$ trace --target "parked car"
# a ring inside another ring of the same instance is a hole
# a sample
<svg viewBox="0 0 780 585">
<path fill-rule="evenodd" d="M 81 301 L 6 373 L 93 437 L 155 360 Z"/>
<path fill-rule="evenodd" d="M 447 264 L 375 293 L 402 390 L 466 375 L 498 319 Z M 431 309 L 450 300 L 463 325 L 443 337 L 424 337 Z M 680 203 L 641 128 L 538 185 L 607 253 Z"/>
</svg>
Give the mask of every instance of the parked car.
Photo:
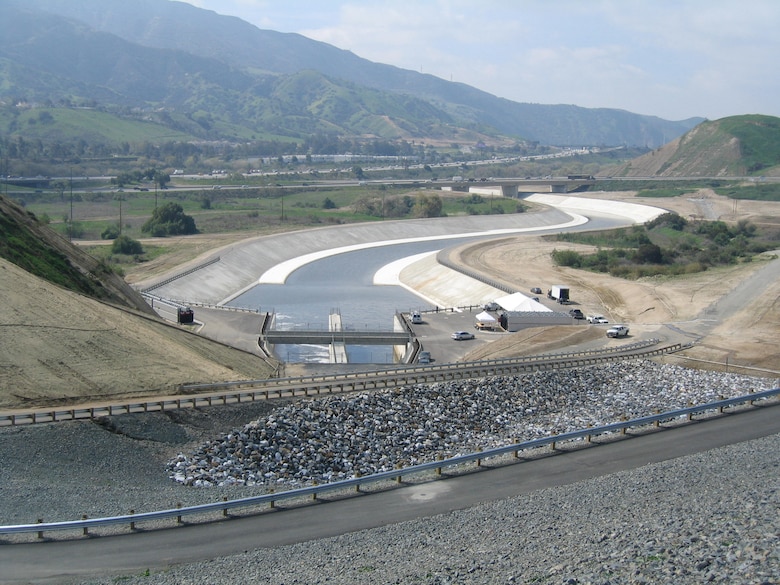
<svg viewBox="0 0 780 585">
<path fill-rule="evenodd" d="M 536 294 L 540 294 L 542 293 L 542 289 L 539 287 L 532 287 L 530 290 L 530 292 Z"/>
<path fill-rule="evenodd" d="M 611 338 L 626 337 L 629 332 L 628 326 L 622 325 L 615 325 L 608 329 L 606 333 L 606 336 Z"/>
<path fill-rule="evenodd" d="M 569 315 L 575 319 L 585 319 L 585 316 L 580 309 L 573 309 L 569 311 Z"/>
<path fill-rule="evenodd" d="M 606 324 L 610 322 L 602 315 L 588 315 L 587 319 L 589 323 L 598 324 Z"/>
<path fill-rule="evenodd" d="M 475 334 L 465 331 L 457 331 L 451 334 L 451 338 L 454 340 L 469 340 L 475 338 Z"/>
<path fill-rule="evenodd" d="M 413 324 L 422 324 L 423 320 L 421 314 L 418 312 L 413 312 L 411 316 L 411 320 Z"/>
<path fill-rule="evenodd" d="M 418 359 L 418 363 L 421 364 L 427 364 L 431 363 L 431 355 L 429 351 L 421 351 L 419 354 Z"/>
<path fill-rule="evenodd" d="M 500 305 L 494 302 L 489 302 L 491 303 L 488 303 L 483 306 L 483 310 L 488 311 L 497 311 L 501 308 Z"/>
</svg>

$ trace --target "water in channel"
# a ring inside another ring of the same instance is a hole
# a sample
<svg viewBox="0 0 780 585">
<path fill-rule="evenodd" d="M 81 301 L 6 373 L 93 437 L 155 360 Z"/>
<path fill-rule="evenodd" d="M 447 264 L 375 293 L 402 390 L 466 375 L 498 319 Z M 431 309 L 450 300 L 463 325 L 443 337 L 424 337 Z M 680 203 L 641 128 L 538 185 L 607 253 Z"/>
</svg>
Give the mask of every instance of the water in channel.
<svg viewBox="0 0 780 585">
<path fill-rule="evenodd" d="M 399 286 L 377 286 L 373 284 L 374 274 L 383 266 L 398 259 L 456 244 L 467 238 L 457 238 L 446 242 L 436 241 L 392 245 L 335 255 L 303 266 L 291 273 L 285 284 L 259 284 L 232 301 L 230 305 L 253 308 L 276 313 L 276 329 L 328 330 L 328 316 L 335 311 L 341 314 L 344 328 L 350 330 L 392 330 L 395 312 L 407 312 L 413 309 L 430 309 L 434 307 L 420 297 Z M 328 347 L 319 345 L 281 345 L 276 347 L 277 357 L 288 363 L 328 362 Z M 348 345 L 347 349 L 348 361 L 352 363 L 393 363 L 392 346 L 368 345 L 364 346 Z"/>
</svg>

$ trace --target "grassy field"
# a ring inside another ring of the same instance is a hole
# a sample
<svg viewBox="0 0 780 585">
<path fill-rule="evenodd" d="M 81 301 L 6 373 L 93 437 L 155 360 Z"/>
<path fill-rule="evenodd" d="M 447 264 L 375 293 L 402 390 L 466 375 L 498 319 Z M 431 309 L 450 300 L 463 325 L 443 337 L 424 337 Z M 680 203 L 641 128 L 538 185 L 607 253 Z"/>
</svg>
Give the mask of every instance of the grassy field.
<svg viewBox="0 0 780 585">
<path fill-rule="evenodd" d="M 415 217 L 422 213 L 418 202 L 437 198 L 441 205 L 438 214 L 447 216 L 519 213 L 527 208 L 517 199 L 415 188 L 397 188 L 381 185 L 360 185 L 335 188 L 319 188 L 312 186 L 286 187 L 274 185 L 221 185 L 214 189 L 213 180 L 205 179 L 196 183 L 210 185 L 199 188 L 170 190 L 110 189 L 95 189 L 93 185 L 80 185 L 74 190 L 72 203 L 70 190 L 29 190 L 20 192 L 14 199 L 23 202 L 26 209 L 63 236 L 78 241 L 102 240 L 104 232 L 121 224 L 121 234 L 138 241 L 149 236 L 142 229 L 156 207 L 171 202 L 179 204 L 185 213 L 193 218 L 199 234 L 246 233 L 247 237 L 260 234 L 330 225 Z M 87 249 L 92 255 L 117 267 L 133 263 L 148 261 L 166 252 L 165 246 L 145 246 L 144 254 L 130 257 L 111 253 L 111 246 L 95 245 Z"/>
</svg>

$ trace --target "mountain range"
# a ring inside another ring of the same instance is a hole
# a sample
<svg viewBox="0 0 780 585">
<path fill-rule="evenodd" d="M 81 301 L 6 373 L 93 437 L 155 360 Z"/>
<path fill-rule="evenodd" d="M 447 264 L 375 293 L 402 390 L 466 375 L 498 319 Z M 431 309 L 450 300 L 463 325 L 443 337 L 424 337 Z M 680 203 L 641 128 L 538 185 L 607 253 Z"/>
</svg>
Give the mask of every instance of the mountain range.
<svg viewBox="0 0 780 585">
<path fill-rule="evenodd" d="M 260 29 L 244 21 L 171 0 L 5 0 L 0 5 L 0 103 L 7 108 L 21 104 L 90 109 L 159 125 L 179 135 L 201 140 L 296 140 L 318 134 L 373 140 L 406 140 L 474 143 L 485 140 L 525 141 L 545 145 L 623 145 L 657 148 L 699 124 L 702 118 L 674 121 L 613 109 L 511 102 L 464 84 L 364 59 L 350 52 L 295 34 Z M 7 133 L 19 130 L 9 123 Z"/>
</svg>

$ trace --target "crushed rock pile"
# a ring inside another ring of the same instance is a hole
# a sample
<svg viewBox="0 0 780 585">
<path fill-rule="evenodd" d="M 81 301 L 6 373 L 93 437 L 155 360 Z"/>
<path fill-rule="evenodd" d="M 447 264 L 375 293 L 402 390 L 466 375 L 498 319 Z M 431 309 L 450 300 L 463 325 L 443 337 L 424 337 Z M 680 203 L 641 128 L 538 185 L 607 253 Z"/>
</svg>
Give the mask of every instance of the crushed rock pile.
<svg viewBox="0 0 780 585">
<path fill-rule="evenodd" d="M 623 417 L 634 418 L 771 388 L 769 381 L 739 375 L 700 371 L 644 360 L 586 367 L 578 369 L 410 386 L 387 391 L 315 398 L 277 409 L 270 414 L 205 444 L 189 455 L 180 454 L 168 463 L 167 469 L 171 478 L 187 486 L 267 485 L 299 486 L 343 480 L 489 448 L 616 422 Z"/>
</svg>

